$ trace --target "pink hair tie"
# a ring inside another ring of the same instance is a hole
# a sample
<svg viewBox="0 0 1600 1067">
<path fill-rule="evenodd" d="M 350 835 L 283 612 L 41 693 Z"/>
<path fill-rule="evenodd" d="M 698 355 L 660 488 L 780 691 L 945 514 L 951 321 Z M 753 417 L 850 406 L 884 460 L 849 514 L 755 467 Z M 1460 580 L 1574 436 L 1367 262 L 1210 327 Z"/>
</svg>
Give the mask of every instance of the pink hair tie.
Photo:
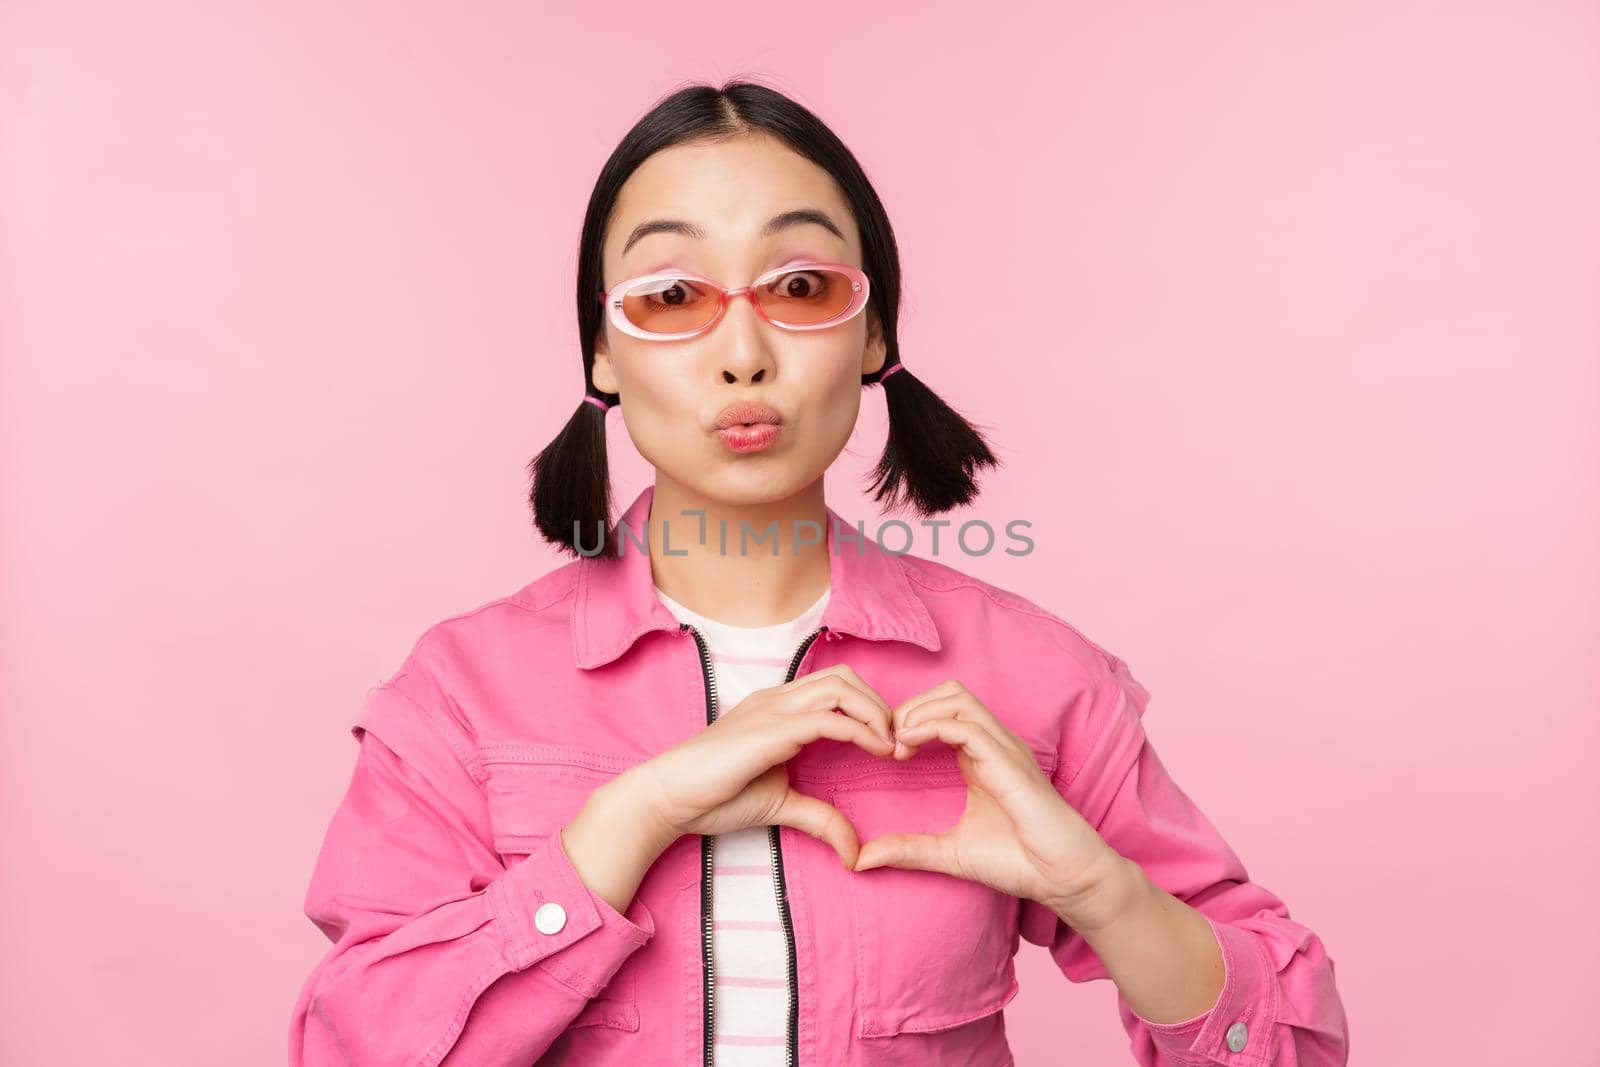
<svg viewBox="0 0 1600 1067">
<path fill-rule="evenodd" d="M 896 364 L 892 365 L 881 374 L 879 380 L 880 383 L 897 371 L 904 369 L 904 363 L 897 362 Z"/>
<path fill-rule="evenodd" d="M 585 402 L 593 404 L 598 407 L 603 411 L 608 410 L 611 405 L 602 399 L 591 395 L 585 395 L 583 399 Z"/>
</svg>

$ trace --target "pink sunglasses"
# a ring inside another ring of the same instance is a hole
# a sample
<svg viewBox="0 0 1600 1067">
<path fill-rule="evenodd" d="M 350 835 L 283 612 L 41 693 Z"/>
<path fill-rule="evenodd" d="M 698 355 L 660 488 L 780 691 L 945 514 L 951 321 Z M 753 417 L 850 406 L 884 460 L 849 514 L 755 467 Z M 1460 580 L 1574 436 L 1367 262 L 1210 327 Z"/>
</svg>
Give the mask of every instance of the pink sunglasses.
<svg viewBox="0 0 1600 1067">
<path fill-rule="evenodd" d="M 746 287 L 725 288 L 705 277 L 679 271 L 655 273 L 627 280 L 598 294 L 611 323 L 622 332 L 640 339 L 666 341 L 684 339 L 704 334 L 719 322 L 732 298 L 747 296 L 762 319 L 777 328 L 796 331 L 823 329 L 850 320 L 866 306 L 870 290 L 867 275 L 857 267 L 836 263 L 796 262 L 768 271 Z"/>
</svg>

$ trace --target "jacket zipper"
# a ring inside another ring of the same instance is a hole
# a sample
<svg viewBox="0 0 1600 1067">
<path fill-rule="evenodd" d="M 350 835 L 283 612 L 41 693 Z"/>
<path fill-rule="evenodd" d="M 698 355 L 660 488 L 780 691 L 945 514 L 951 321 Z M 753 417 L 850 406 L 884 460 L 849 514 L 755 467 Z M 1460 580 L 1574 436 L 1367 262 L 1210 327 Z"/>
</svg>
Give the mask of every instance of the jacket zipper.
<svg viewBox="0 0 1600 1067">
<path fill-rule="evenodd" d="M 703 998 L 704 1006 L 703 1023 L 704 1067 L 712 1067 L 714 1060 L 715 1017 L 714 1012 L 714 966 L 712 934 L 713 835 L 701 835 L 702 864 L 701 901 L 702 911 L 702 954 L 704 979 Z M 791 1067 L 797 1064 L 798 999 L 796 951 L 791 912 L 788 906 L 778 825 L 767 827 L 779 911 L 786 939 L 789 999 L 787 1024 L 786 1063 Z M 700 655 L 706 699 L 706 719 L 708 727 L 717 715 L 716 687 L 708 648 L 700 632 L 690 624 L 680 622 L 680 629 L 693 635 Z M 792 681 L 803 657 L 816 638 L 829 629 L 823 625 L 808 635 L 793 655 L 784 682 Z"/>
</svg>

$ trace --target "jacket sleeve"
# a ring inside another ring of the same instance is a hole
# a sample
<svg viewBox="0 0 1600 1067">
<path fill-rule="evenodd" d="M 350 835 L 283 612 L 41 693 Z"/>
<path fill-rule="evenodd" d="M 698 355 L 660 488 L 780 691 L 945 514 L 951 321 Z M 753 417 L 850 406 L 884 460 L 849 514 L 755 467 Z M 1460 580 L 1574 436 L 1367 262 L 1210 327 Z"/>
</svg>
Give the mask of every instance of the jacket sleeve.
<svg viewBox="0 0 1600 1067">
<path fill-rule="evenodd" d="M 1211 925 L 1224 958 L 1225 981 L 1217 1002 L 1206 1013 L 1182 1022 L 1159 1024 L 1138 1016 L 1119 993 L 1119 1016 L 1140 1067 L 1266 1067 L 1331 1067 L 1348 1063 L 1347 1021 L 1335 984 L 1334 963 L 1316 933 L 1291 918 L 1284 902 L 1263 886 L 1250 880 L 1244 865 L 1208 819 L 1169 776 L 1141 725 L 1149 695 L 1120 659 L 1095 647 L 1106 663 L 1107 675 L 1088 693 L 1089 712 L 1072 727 L 1094 740 L 1060 760 L 1052 781 L 1060 794 L 1122 855 L 1137 862 L 1153 882 L 1200 912 Z M 1027 941 L 1045 946 L 1068 979 L 1078 983 L 1110 976 L 1085 939 L 1042 904 L 1029 900 L 1022 902 L 1021 934 Z"/>
<path fill-rule="evenodd" d="M 637 896 L 622 915 L 581 881 L 555 831 L 507 865 L 494 850 L 475 742 L 453 715 L 418 702 L 395 685 L 403 676 L 376 689 L 353 733 L 360 745 L 348 790 L 334 813 L 315 866 L 304 907 L 306 915 L 334 943 L 299 992 L 290 1026 L 290 1067 L 407 1065 L 467 1064 L 479 1067 L 532 1063 L 544 1052 L 628 958 L 655 934 L 653 918 Z M 534 925 L 534 914 L 544 900 L 561 904 L 566 921 L 549 934 Z"/>
</svg>

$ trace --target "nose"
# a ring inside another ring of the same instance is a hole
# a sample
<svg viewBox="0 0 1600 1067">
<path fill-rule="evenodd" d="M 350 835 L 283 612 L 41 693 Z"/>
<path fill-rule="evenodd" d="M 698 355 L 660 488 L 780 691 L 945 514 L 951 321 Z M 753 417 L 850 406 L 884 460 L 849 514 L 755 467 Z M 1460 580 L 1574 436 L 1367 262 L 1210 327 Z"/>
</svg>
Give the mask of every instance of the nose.
<svg viewBox="0 0 1600 1067">
<path fill-rule="evenodd" d="M 760 316 L 747 292 L 731 296 L 722 320 L 713 332 L 719 347 L 717 355 L 723 380 L 728 383 L 752 383 L 770 380 L 775 368 L 770 342 L 772 329 Z"/>
</svg>

